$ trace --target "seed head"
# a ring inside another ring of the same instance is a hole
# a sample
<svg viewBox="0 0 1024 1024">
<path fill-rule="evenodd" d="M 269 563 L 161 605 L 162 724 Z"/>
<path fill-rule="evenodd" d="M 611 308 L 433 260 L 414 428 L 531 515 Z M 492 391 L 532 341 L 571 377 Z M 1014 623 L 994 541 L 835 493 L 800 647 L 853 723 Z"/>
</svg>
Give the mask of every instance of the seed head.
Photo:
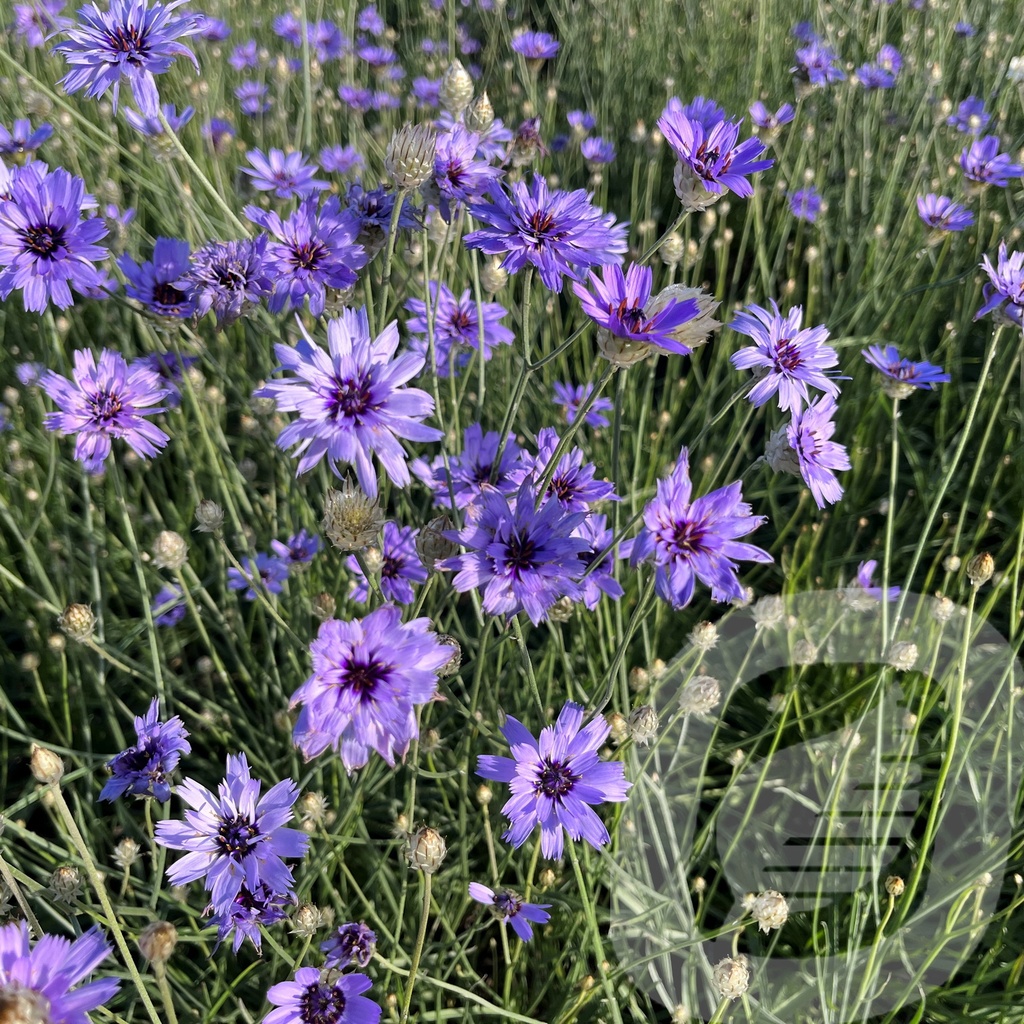
<svg viewBox="0 0 1024 1024">
<path fill-rule="evenodd" d="M 470 103 L 466 109 L 463 119 L 466 128 L 471 132 L 479 134 L 486 133 L 493 123 L 495 114 L 494 109 L 485 90 L 482 94 Z"/>
<path fill-rule="evenodd" d="M 572 618 L 574 611 L 574 604 L 571 598 L 567 596 L 563 596 L 556 601 L 548 610 L 548 617 L 549 621 L 557 623 L 566 623 Z"/>
<path fill-rule="evenodd" d="M 196 509 L 197 532 L 210 533 L 216 533 L 222 528 L 224 520 L 224 509 L 211 499 L 202 499 Z"/>
<path fill-rule="evenodd" d="M 888 658 L 889 664 L 900 671 L 908 671 L 912 669 L 917 660 L 919 652 L 916 644 L 909 641 L 898 641 L 891 645 Z"/>
<path fill-rule="evenodd" d="M 323 621 L 333 618 L 336 610 L 336 603 L 334 598 L 328 592 L 320 592 L 314 597 L 312 607 L 313 613 L 316 618 Z"/>
<path fill-rule="evenodd" d="M 447 853 L 446 842 L 437 830 L 425 825 L 412 835 L 409 840 L 408 855 L 409 862 L 412 867 L 427 874 L 432 874 L 438 870 Z"/>
<path fill-rule="evenodd" d="M 713 316 L 721 303 L 703 289 L 679 284 L 673 284 L 666 287 L 651 299 L 644 312 L 645 317 L 653 317 L 663 309 L 673 300 L 684 302 L 691 299 L 697 302 L 699 312 L 697 317 L 666 333 L 674 340 L 692 349 L 696 348 L 708 341 L 708 335 L 723 325 Z"/>
<path fill-rule="evenodd" d="M 758 923 L 760 930 L 766 933 L 772 929 L 779 929 L 784 925 L 788 917 L 789 909 L 788 902 L 778 891 L 768 890 L 761 893 L 752 899 L 748 908 L 754 918 Z"/>
<path fill-rule="evenodd" d="M 984 552 L 974 556 L 967 562 L 966 575 L 972 586 L 978 588 L 992 578 L 995 566 L 994 560 L 991 554 Z"/>
<path fill-rule="evenodd" d="M 886 878 L 885 887 L 887 894 L 892 897 L 897 897 L 903 893 L 905 889 L 905 881 L 899 876 L 891 875 Z"/>
<path fill-rule="evenodd" d="M 801 476 L 801 468 L 797 452 L 790 443 L 788 431 L 788 424 L 783 424 L 770 433 L 765 446 L 765 459 L 773 471 L 777 473 L 786 473 L 796 476 Z"/>
<path fill-rule="evenodd" d="M 49 879 L 48 888 L 55 902 L 65 904 L 70 907 L 76 904 L 82 892 L 82 882 L 81 875 L 78 869 L 72 865 L 63 865 L 55 870 Z"/>
<path fill-rule="evenodd" d="M 687 684 L 680 693 L 679 700 L 680 709 L 686 714 L 706 715 L 712 711 L 718 704 L 721 698 L 720 686 L 717 680 L 709 676 L 703 675 L 696 677 Z"/>
<path fill-rule="evenodd" d="M 370 499 L 359 486 L 346 479 L 341 490 L 328 489 L 325 499 L 325 508 L 322 526 L 326 535 L 333 545 L 343 551 L 359 551 L 376 542 L 384 524 L 384 514 L 377 501 Z"/>
<path fill-rule="evenodd" d="M 163 921 L 155 921 L 146 926 L 140 934 L 138 940 L 138 946 L 143 956 L 153 964 L 162 965 L 167 963 L 173 952 L 178 939 L 178 932 L 173 924 Z"/>
<path fill-rule="evenodd" d="M 445 537 L 444 532 L 453 529 L 453 524 L 451 518 L 445 514 L 432 519 L 423 527 L 419 531 L 416 537 L 416 546 L 417 552 L 425 568 L 432 570 L 436 567 L 436 563 L 456 554 L 458 550 L 457 544 Z"/>
<path fill-rule="evenodd" d="M 188 549 L 185 539 L 175 531 L 161 531 L 154 540 L 152 551 L 154 565 L 159 568 L 175 571 L 179 569 L 186 563 L 188 556 Z"/>
<path fill-rule="evenodd" d="M 636 744 L 646 747 L 656 738 L 659 725 L 659 720 L 656 710 L 650 705 L 642 705 L 632 711 L 628 719 L 628 727 L 630 736 Z"/>
<path fill-rule="evenodd" d="M 83 642 L 91 638 L 95 627 L 96 619 L 90 607 L 84 604 L 74 603 L 68 605 L 58 618 L 58 625 L 62 632 L 71 639 L 79 642 Z"/>
<path fill-rule="evenodd" d="M 685 244 L 682 236 L 675 232 L 671 232 L 662 243 L 659 249 L 659 255 L 662 260 L 667 266 L 672 267 L 677 265 L 682 261 L 685 251 Z"/>
<path fill-rule="evenodd" d="M 64 773 L 64 763 L 54 752 L 40 746 L 33 744 L 30 750 L 30 769 L 35 779 L 42 784 L 51 784 L 59 782 Z"/>
<path fill-rule="evenodd" d="M 141 849 L 138 843 L 133 839 L 129 837 L 125 837 L 116 845 L 112 858 L 116 866 L 125 871 L 129 870 L 138 858 Z"/>
<path fill-rule="evenodd" d="M 298 802 L 298 809 L 300 820 L 304 826 L 308 825 L 314 828 L 321 826 L 327 821 L 329 814 L 329 803 L 326 797 L 322 792 L 308 791 L 301 796 Z"/>
<path fill-rule="evenodd" d="M 407 124 L 394 133 L 385 155 L 385 169 L 398 189 L 407 192 L 415 191 L 432 178 L 436 149 L 436 130 L 429 124 L 414 125 Z"/>
<path fill-rule="evenodd" d="M 947 572 L 954 572 L 958 571 L 961 565 L 961 558 L 955 554 L 946 556 L 943 561 L 943 569 Z"/>
<path fill-rule="evenodd" d="M 728 957 L 719 962 L 713 969 L 712 981 L 716 990 L 721 997 L 728 999 L 734 999 L 744 994 L 749 987 L 750 975 L 745 956 L 735 959 Z"/>
<path fill-rule="evenodd" d="M 447 68 L 442 78 L 439 94 L 441 105 L 456 118 L 469 105 L 473 97 L 474 89 L 473 80 L 459 59 L 454 59 Z"/>
<path fill-rule="evenodd" d="M 304 938 L 309 938 L 324 925 L 325 921 L 323 911 L 312 903 L 304 903 L 299 906 L 292 918 L 291 934 Z"/>
<path fill-rule="evenodd" d="M 783 598 L 779 595 L 768 595 L 758 600 L 754 605 L 752 611 L 756 629 L 773 629 L 784 621 L 785 615 L 785 606 Z"/>
<path fill-rule="evenodd" d="M 952 616 L 955 610 L 955 604 L 949 597 L 937 594 L 931 601 L 930 606 L 931 613 L 934 619 L 941 623 L 947 622 Z"/>
<path fill-rule="evenodd" d="M 502 289 L 508 282 L 508 273 L 501 265 L 500 259 L 494 257 L 483 264 L 480 273 L 481 283 L 485 291 L 493 295 Z"/>
<path fill-rule="evenodd" d="M 718 633 L 717 628 L 712 622 L 705 620 L 694 626 L 689 635 L 690 644 L 698 650 L 705 653 L 716 647 L 718 640 Z"/>
</svg>

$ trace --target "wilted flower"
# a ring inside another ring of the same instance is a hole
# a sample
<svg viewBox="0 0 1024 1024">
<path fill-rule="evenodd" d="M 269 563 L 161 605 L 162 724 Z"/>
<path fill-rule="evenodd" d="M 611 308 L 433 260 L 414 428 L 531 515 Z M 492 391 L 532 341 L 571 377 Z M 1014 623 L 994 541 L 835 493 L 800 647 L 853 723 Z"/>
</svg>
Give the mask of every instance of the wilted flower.
<svg viewBox="0 0 1024 1024">
<path fill-rule="evenodd" d="M 346 923 L 339 926 L 331 937 L 320 945 L 320 949 L 325 955 L 325 967 L 342 969 L 354 965 L 365 968 L 370 963 L 376 942 L 376 933 L 363 923 Z"/>
</svg>

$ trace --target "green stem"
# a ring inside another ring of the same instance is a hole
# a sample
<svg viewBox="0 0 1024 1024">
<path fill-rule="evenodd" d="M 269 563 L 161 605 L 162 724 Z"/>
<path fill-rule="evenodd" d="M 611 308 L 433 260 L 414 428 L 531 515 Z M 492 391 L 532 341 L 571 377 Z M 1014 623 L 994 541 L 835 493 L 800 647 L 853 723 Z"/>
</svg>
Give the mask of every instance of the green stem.
<svg viewBox="0 0 1024 1024">
<path fill-rule="evenodd" d="M 419 928 L 410 968 L 400 1020 L 400 1024 L 407 1024 L 408 1020 L 417 973 L 421 958 L 424 944 L 429 916 L 432 880 L 432 874 L 424 873 L 424 890 Z"/>
<path fill-rule="evenodd" d="M 880 653 L 884 657 L 889 648 L 889 603 L 887 598 L 892 565 L 892 550 L 894 529 L 896 514 L 896 492 L 898 473 L 899 451 L 898 429 L 900 398 L 893 398 L 889 498 L 886 521 L 886 527 L 882 574 L 882 600 L 881 604 L 882 622 L 882 648 Z"/>
<path fill-rule="evenodd" d="M 382 275 L 382 284 L 381 293 L 379 297 L 377 327 L 378 331 L 383 329 L 387 312 L 387 307 L 389 299 L 390 283 L 395 242 L 398 231 L 398 223 L 406 192 L 400 189 L 396 196 L 391 216 L 385 252 L 385 260 Z"/>
</svg>

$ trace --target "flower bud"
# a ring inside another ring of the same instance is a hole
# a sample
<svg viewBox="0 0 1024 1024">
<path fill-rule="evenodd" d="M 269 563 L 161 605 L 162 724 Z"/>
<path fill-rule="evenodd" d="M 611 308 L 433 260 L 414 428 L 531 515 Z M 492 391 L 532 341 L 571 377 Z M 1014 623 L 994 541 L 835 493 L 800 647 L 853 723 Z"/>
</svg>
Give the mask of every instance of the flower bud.
<svg viewBox="0 0 1024 1024">
<path fill-rule="evenodd" d="M 797 453 L 790 443 L 788 431 L 788 425 L 784 424 L 770 433 L 765 446 L 765 460 L 773 471 L 777 473 L 786 473 L 797 476 L 801 476 L 801 468 Z"/>
<path fill-rule="evenodd" d="M 557 877 L 553 869 L 549 867 L 542 870 L 538 878 L 538 883 L 542 891 L 548 889 L 556 883 Z"/>
<path fill-rule="evenodd" d="M 125 871 L 129 870 L 138 858 L 141 849 L 138 843 L 130 837 L 126 837 L 121 839 L 115 848 L 112 858 L 117 867 Z"/>
<path fill-rule="evenodd" d="M 481 284 L 486 292 L 494 294 L 501 290 L 508 282 L 508 273 L 501 265 L 501 261 L 498 257 L 494 257 L 484 263 L 480 273 Z"/>
<path fill-rule="evenodd" d="M 291 934 L 305 938 L 309 938 L 324 924 L 324 917 L 322 911 L 315 905 L 311 903 L 303 903 L 296 910 L 292 918 Z"/>
<path fill-rule="evenodd" d="M 96 621 L 95 616 L 88 605 L 74 603 L 68 605 L 58 618 L 58 625 L 62 632 L 71 639 L 80 642 L 87 640 L 92 636 Z"/>
<path fill-rule="evenodd" d="M 674 171 L 673 179 L 674 189 L 684 208 L 687 212 L 702 212 L 721 199 L 721 193 L 713 193 L 707 190 L 688 165 L 678 161 Z"/>
<path fill-rule="evenodd" d="M 684 302 L 691 299 L 696 300 L 699 311 L 697 317 L 669 331 L 667 336 L 691 349 L 697 348 L 708 340 L 708 335 L 723 325 L 713 315 L 721 303 L 703 289 L 674 283 L 665 287 L 648 302 L 643 315 L 649 318 L 660 312 L 673 300 Z"/>
<path fill-rule="evenodd" d="M 336 602 L 332 595 L 326 592 L 320 592 L 314 598 L 312 604 L 312 610 L 315 617 L 321 621 L 325 621 L 334 617 L 336 609 Z"/>
<path fill-rule="evenodd" d="M 945 623 L 951 618 L 956 608 L 955 604 L 949 597 L 942 595 L 937 595 L 932 600 L 930 604 L 930 610 L 934 619 L 940 623 Z"/>
<path fill-rule="evenodd" d="M 64 763 L 54 752 L 40 746 L 33 744 L 30 750 L 30 769 L 35 779 L 42 784 L 53 784 L 59 782 L 64 773 Z"/>
<path fill-rule="evenodd" d="M 445 858 L 447 851 L 445 839 L 434 829 L 424 825 L 409 838 L 408 857 L 411 866 L 427 874 L 432 874 L 436 872 Z"/>
<path fill-rule="evenodd" d="M 175 571 L 181 568 L 188 559 L 188 550 L 186 542 L 182 536 L 174 531 L 161 531 L 154 540 L 152 551 L 154 565 L 159 568 Z"/>
<path fill-rule="evenodd" d="M 745 957 L 734 958 L 727 957 L 718 963 L 713 969 L 712 982 L 715 989 L 722 998 L 733 999 L 743 995 L 749 987 L 750 976 Z"/>
<path fill-rule="evenodd" d="M 658 251 L 661 259 L 667 266 L 672 267 L 677 266 L 682 260 L 685 252 L 684 239 L 676 232 L 671 232 L 662 243 Z"/>
<path fill-rule="evenodd" d="M 474 90 L 473 80 L 459 59 L 454 59 L 450 64 L 443 75 L 439 91 L 439 98 L 442 105 L 455 118 L 467 107 L 473 98 Z"/>
<path fill-rule="evenodd" d="M 571 598 L 567 596 L 561 596 L 548 610 L 548 621 L 555 623 L 566 623 L 572 618 L 575 606 Z"/>
<path fill-rule="evenodd" d="M 656 737 L 659 725 L 659 719 L 657 713 L 651 705 L 642 705 L 631 712 L 627 722 L 630 736 L 636 744 L 646 747 Z"/>
<path fill-rule="evenodd" d="M 166 964 L 173 952 L 178 939 L 178 932 L 173 924 L 163 921 L 155 921 L 146 926 L 140 934 L 138 940 L 138 946 L 143 956 L 152 963 L 158 965 Z"/>
<path fill-rule="evenodd" d="M 442 645 L 451 648 L 451 654 L 448 661 L 436 671 L 439 678 L 446 678 L 456 674 L 461 666 L 462 656 L 461 646 L 457 638 L 449 634 L 438 634 L 437 639 Z"/>
<path fill-rule="evenodd" d="M 710 676 L 702 675 L 694 678 L 682 690 L 679 697 L 679 706 L 684 714 L 706 715 L 717 706 L 721 698 L 720 686 L 717 680 Z"/>
<path fill-rule="evenodd" d="M 346 479 L 340 491 L 329 487 L 325 499 L 325 508 L 322 526 L 326 535 L 333 545 L 343 551 L 356 551 L 361 550 L 376 542 L 384 523 L 384 514 L 378 503 L 367 496 L 358 486 Z"/>
<path fill-rule="evenodd" d="M 900 876 L 891 875 L 886 878 L 885 887 L 887 894 L 892 897 L 898 897 L 905 891 L 905 882 Z"/>
<path fill-rule="evenodd" d="M 695 625 L 689 635 L 690 644 L 698 650 L 706 653 L 717 645 L 718 639 L 718 631 L 714 623 L 704 620 Z"/>
<path fill-rule="evenodd" d="M 429 570 L 436 569 L 437 563 L 456 554 L 458 550 L 457 544 L 444 536 L 444 532 L 453 529 L 453 522 L 448 515 L 441 515 L 432 519 L 423 527 L 419 531 L 416 538 L 416 549 L 422 563 Z"/>
<path fill-rule="evenodd" d="M 399 190 L 412 192 L 432 178 L 436 147 L 436 130 L 429 124 L 414 125 L 407 124 L 394 133 L 385 155 L 385 169 Z"/>
<path fill-rule="evenodd" d="M 979 587 L 990 580 L 993 576 L 995 564 L 991 554 L 984 552 L 973 557 L 967 562 L 966 575 L 972 586 Z"/>
<path fill-rule="evenodd" d="M 463 120 L 466 128 L 471 132 L 483 134 L 493 125 L 495 113 L 486 90 L 466 108 Z"/>
<path fill-rule="evenodd" d="M 912 669 L 917 660 L 919 651 L 915 643 L 908 641 L 899 641 L 892 644 L 889 651 L 888 660 L 889 664 L 900 671 L 908 671 Z"/>
<path fill-rule="evenodd" d="M 610 729 L 609 735 L 613 743 L 617 745 L 625 741 L 629 734 L 628 721 L 622 714 L 616 711 L 612 711 L 605 716 Z"/>
<path fill-rule="evenodd" d="M 55 902 L 73 906 L 77 901 L 82 891 L 82 882 L 81 875 L 78 869 L 72 865 L 63 865 L 55 870 L 50 877 L 48 887 Z"/>
<path fill-rule="evenodd" d="M 752 900 L 749 909 L 753 917 L 758 923 L 760 930 L 766 933 L 772 929 L 779 929 L 784 925 L 788 917 L 789 909 L 788 902 L 778 891 L 768 890 L 761 893 Z"/>
<path fill-rule="evenodd" d="M 493 790 L 488 784 L 481 784 L 476 791 L 476 800 L 480 806 L 487 806 L 493 801 Z"/>
<path fill-rule="evenodd" d="M 196 532 L 215 533 L 222 528 L 224 520 L 224 511 L 222 507 L 211 499 L 204 499 L 199 502 L 195 514 L 197 523 Z"/>
<path fill-rule="evenodd" d="M 945 572 L 954 572 L 958 571 L 961 565 L 961 561 L 960 557 L 954 554 L 952 554 L 945 557 L 942 564 Z"/>
<path fill-rule="evenodd" d="M 640 666 L 636 666 L 629 672 L 628 682 L 631 690 L 638 693 L 646 689 L 650 683 L 650 672 L 645 668 Z"/>
</svg>

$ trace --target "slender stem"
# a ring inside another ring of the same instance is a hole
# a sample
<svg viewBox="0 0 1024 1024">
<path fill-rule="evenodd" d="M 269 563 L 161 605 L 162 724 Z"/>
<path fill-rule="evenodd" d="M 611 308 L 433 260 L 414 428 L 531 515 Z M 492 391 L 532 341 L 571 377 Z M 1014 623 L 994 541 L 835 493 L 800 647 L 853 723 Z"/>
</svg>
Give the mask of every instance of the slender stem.
<svg viewBox="0 0 1024 1024">
<path fill-rule="evenodd" d="M 415 982 L 425 940 L 430 908 L 432 874 L 426 873 L 424 877 L 424 891 L 421 912 L 421 917 L 409 973 L 409 978 L 400 1019 L 400 1024 L 407 1024 L 410 1010 Z"/>
<path fill-rule="evenodd" d="M 32 931 L 37 939 L 42 937 L 43 933 L 38 921 L 26 900 L 16 879 L 0 853 L 0 877 L 8 888 L 28 922 Z"/>
<path fill-rule="evenodd" d="M 896 515 L 896 493 L 899 455 L 898 424 L 900 413 L 900 398 L 893 398 L 892 415 L 892 430 L 891 441 L 889 502 L 887 511 L 885 541 L 882 572 L 882 649 L 880 653 L 884 658 L 889 646 L 889 603 L 887 597 L 892 564 L 892 551 L 894 527 Z"/>
<path fill-rule="evenodd" d="M 178 1024 L 172 996 L 166 973 L 165 964 L 153 962 L 152 966 L 167 1018 L 167 1024 Z"/>
<path fill-rule="evenodd" d="M 383 329 L 387 312 L 389 296 L 393 257 L 398 227 L 399 218 L 406 194 L 404 190 L 398 190 L 392 210 L 385 252 L 385 259 L 382 276 L 382 289 L 379 297 L 377 325 L 378 331 Z"/>
<path fill-rule="evenodd" d="M 155 1007 L 139 971 L 117 919 L 103 880 L 96 866 L 86 842 L 64 797 L 59 782 L 49 784 L 55 806 L 67 829 L 73 844 L 82 859 L 86 874 L 102 906 L 108 925 L 134 984 L 153 1024 L 164 1024 Z"/>
<path fill-rule="evenodd" d="M 526 670 L 531 689 L 542 717 L 544 716 L 544 704 L 541 699 L 535 673 L 526 646 L 518 614 L 511 618 L 511 624 L 515 638 L 519 647 L 522 660 Z"/>
</svg>

